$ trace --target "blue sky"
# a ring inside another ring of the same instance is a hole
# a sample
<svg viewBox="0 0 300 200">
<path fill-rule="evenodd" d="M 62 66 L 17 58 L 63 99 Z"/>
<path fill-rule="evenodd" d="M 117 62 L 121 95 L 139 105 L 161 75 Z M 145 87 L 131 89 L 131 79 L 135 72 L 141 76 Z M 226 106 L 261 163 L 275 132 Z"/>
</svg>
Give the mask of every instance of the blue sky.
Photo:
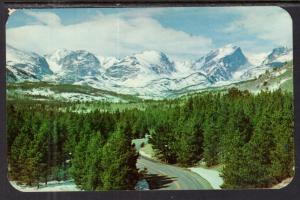
<svg viewBox="0 0 300 200">
<path fill-rule="evenodd" d="M 34 51 L 41 54 L 47 54 L 61 48 L 72 49 L 85 49 L 104 57 L 110 56 L 121 57 L 138 52 L 151 49 L 165 52 L 176 60 L 189 59 L 195 59 L 211 50 L 231 43 L 241 47 L 250 56 L 268 53 L 273 48 L 279 46 L 292 46 L 292 24 L 290 16 L 283 9 L 276 7 L 210 7 L 194 8 L 190 7 L 180 8 L 102 8 L 58 9 L 24 9 L 13 12 L 7 23 L 7 42 L 11 45 L 25 50 Z"/>
</svg>

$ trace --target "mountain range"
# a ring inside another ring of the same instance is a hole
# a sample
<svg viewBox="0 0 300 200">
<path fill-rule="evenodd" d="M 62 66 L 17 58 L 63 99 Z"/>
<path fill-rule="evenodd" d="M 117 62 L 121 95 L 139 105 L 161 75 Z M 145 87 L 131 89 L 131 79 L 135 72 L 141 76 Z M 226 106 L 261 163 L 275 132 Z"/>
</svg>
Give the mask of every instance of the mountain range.
<svg viewBox="0 0 300 200">
<path fill-rule="evenodd" d="M 92 53 L 84 50 L 71 50 L 61 49 L 54 52 L 52 54 L 42 55 L 17 49 L 7 44 L 7 82 L 12 83 L 44 81 L 59 84 L 88 85 L 94 88 L 111 91 L 119 93 L 135 95 L 144 98 L 162 98 L 171 96 L 175 93 L 185 93 L 210 87 L 230 84 L 255 78 L 269 70 L 280 67 L 292 60 L 293 50 L 286 47 L 279 47 L 272 50 L 260 64 L 256 65 L 251 63 L 240 47 L 236 46 L 230 44 L 218 49 L 213 50 L 193 61 L 173 61 L 164 52 L 154 51 L 153 50 L 140 52 L 120 59 L 113 57 L 104 58 L 100 59 Z"/>
</svg>

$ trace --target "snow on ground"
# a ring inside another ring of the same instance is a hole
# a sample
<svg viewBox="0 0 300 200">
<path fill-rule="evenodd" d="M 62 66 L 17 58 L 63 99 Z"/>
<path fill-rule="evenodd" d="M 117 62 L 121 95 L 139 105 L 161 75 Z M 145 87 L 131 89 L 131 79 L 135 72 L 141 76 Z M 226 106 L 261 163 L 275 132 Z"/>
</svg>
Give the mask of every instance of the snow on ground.
<svg viewBox="0 0 300 200">
<path fill-rule="evenodd" d="M 50 96 L 55 94 L 54 92 L 47 88 L 48 89 L 35 89 L 23 91 L 21 89 L 20 91 L 26 94 L 33 95 L 46 96 Z"/>
<path fill-rule="evenodd" d="M 47 192 L 51 191 L 55 192 L 66 191 L 80 191 L 80 189 L 75 185 L 74 181 L 70 180 L 66 180 L 68 181 L 50 181 L 46 186 L 44 183 L 40 183 L 40 187 L 38 189 L 35 185 L 35 187 L 31 187 L 17 184 L 15 181 L 10 181 L 10 184 L 16 189 L 22 192 Z"/>
<path fill-rule="evenodd" d="M 157 158 L 155 158 L 153 149 L 151 144 L 148 143 L 148 139 L 149 139 L 147 135 L 146 138 L 136 139 L 132 140 L 132 143 L 135 144 L 135 147 L 138 153 L 142 156 L 150 159 L 157 160 Z M 141 144 L 144 143 L 144 145 L 142 148 Z"/>
<path fill-rule="evenodd" d="M 277 71 L 271 74 L 276 77 L 277 76 L 279 76 L 283 74 L 288 70 L 286 69 L 281 70 Z"/>
<path fill-rule="evenodd" d="M 220 176 L 220 172 L 215 169 L 208 169 L 201 167 L 194 167 L 190 168 L 187 168 L 194 172 L 198 174 L 209 182 L 211 186 L 215 189 L 221 189 L 221 187 L 219 187 L 223 184 L 223 180 Z M 149 144 L 147 139 L 143 138 L 144 139 L 137 139 L 133 140 L 133 142 L 136 146 L 137 150 L 141 156 L 145 157 L 150 159 L 157 160 L 157 158 L 155 158 L 153 150 L 151 145 Z M 144 147 L 140 147 L 140 145 L 143 141 L 145 143 Z"/>
<path fill-rule="evenodd" d="M 290 177 L 290 178 L 285 179 L 281 182 L 273 186 L 272 185 L 272 189 L 279 189 L 283 188 L 287 186 L 292 182 L 293 178 L 294 177 Z"/>
<path fill-rule="evenodd" d="M 223 184 L 223 180 L 220 176 L 220 172 L 219 172 L 216 170 L 212 169 L 208 169 L 201 167 L 191 167 L 193 168 L 188 168 L 192 171 L 198 174 L 209 182 L 214 189 L 221 189 L 221 187 L 219 187 Z"/>
<path fill-rule="evenodd" d="M 116 102 L 114 103 L 121 102 L 128 102 L 120 98 L 115 96 L 109 95 L 98 96 L 80 93 L 72 92 L 66 92 L 56 93 L 50 89 L 48 88 L 38 89 L 34 88 L 36 89 L 26 90 L 17 89 L 16 92 L 21 94 L 37 96 L 50 97 L 57 99 L 68 101 L 81 101 L 85 102 L 92 101 L 103 101 Z"/>
<path fill-rule="evenodd" d="M 85 94 L 69 92 L 64 92 L 60 93 L 53 95 L 54 98 L 59 99 L 64 99 L 70 101 L 98 101 L 105 100 L 105 97 L 101 96 L 94 96 Z"/>
<path fill-rule="evenodd" d="M 147 158 L 151 159 L 156 160 L 153 156 L 149 154 L 144 151 L 143 152 L 143 147 L 139 152 L 140 155 Z"/>
<path fill-rule="evenodd" d="M 61 99 L 69 101 L 81 101 L 85 102 L 96 101 L 103 101 L 116 102 L 114 103 L 121 102 L 128 102 L 126 101 L 121 99 L 121 98 L 110 95 L 97 96 L 85 94 L 79 93 L 65 92 L 61 92 L 63 93 L 58 93 L 52 96 L 56 99 Z"/>
<path fill-rule="evenodd" d="M 287 81 L 292 79 L 290 78 L 292 77 L 288 77 L 284 79 L 283 78 L 280 82 L 280 86 L 281 85 Z"/>
<path fill-rule="evenodd" d="M 132 140 L 132 144 L 134 144 L 137 152 L 139 152 L 142 147 L 141 147 L 143 142 L 144 145 L 148 143 L 148 139 L 144 138 L 140 138 L 138 139 L 134 139 Z"/>
<path fill-rule="evenodd" d="M 292 80 L 290 79 L 292 78 L 289 77 L 285 78 L 281 80 L 280 81 L 280 82 L 275 83 L 269 86 L 268 85 L 268 89 L 271 91 L 274 91 L 280 88 L 280 86 L 284 83 L 289 80 Z"/>
<path fill-rule="evenodd" d="M 149 184 L 146 179 L 141 179 L 143 180 L 139 180 L 136 185 L 135 188 L 135 190 L 150 190 L 150 188 Z"/>
</svg>

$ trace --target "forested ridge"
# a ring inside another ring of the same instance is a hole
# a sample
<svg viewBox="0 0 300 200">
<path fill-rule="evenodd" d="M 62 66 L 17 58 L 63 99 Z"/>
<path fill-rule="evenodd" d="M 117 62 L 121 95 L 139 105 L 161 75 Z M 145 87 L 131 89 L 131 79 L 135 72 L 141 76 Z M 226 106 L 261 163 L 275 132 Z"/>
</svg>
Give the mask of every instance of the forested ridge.
<svg viewBox="0 0 300 200">
<path fill-rule="evenodd" d="M 164 162 L 185 166 L 195 166 L 201 159 L 209 166 L 220 164 L 224 165 L 222 176 L 224 180 L 223 188 L 245 188 L 268 187 L 288 177 L 294 176 L 294 153 L 293 132 L 294 128 L 293 97 L 292 93 L 281 91 L 263 91 L 257 94 L 232 88 L 225 92 L 211 92 L 194 95 L 190 97 L 152 102 L 141 102 L 140 106 L 132 107 L 128 103 L 128 109 L 104 109 L 96 103 L 90 103 L 90 107 L 97 108 L 87 112 L 72 112 L 72 106 L 65 109 L 67 103 L 41 101 L 21 100 L 8 100 L 7 105 L 7 121 L 8 141 L 9 175 L 10 179 L 32 186 L 36 186 L 41 182 L 46 182 L 50 180 L 60 180 L 73 179 L 80 188 L 86 190 L 104 190 L 133 189 L 139 177 L 136 163 L 138 156 L 131 142 L 133 138 L 143 138 L 147 134 L 151 135 L 149 141 L 152 145 L 158 158 Z"/>
</svg>

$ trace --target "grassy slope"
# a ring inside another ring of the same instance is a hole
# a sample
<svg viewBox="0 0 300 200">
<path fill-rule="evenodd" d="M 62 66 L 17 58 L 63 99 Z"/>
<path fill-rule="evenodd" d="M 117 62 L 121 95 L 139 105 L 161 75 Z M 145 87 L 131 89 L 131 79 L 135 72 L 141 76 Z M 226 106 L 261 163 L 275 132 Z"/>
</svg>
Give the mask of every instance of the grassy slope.
<svg viewBox="0 0 300 200">
<path fill-rule="evenodd" d="M 130 95 L 120 94 L 115 92 L 98 89 L 88 86 L 75 85 L 67 84 L 56 84 L 45 82 L 25 82 L 21 83 L 11 83 L 7 84 L 8 96 L 12 98 L 13 92 L 11 91 L 22 90 L 42 89 L 44 90 L 49 89 L 54 92 L 57 93 L 75 93 L 87 95 L 90 95 L 98 97 L 103 97 L 107 95 L 120 98 L 121 99 L 127 101 L 136 102 L 134 101 L 139 101 L 141 100 L 137 97 Z M 39 97 L 35 95 L 31 97 Z M 28 98 L 31 95 L 27 95 Z M 51 97 L 48 98 L 51 100 Z M 45 96 L 42 97 L 45 98 Z"/>
</svg>

